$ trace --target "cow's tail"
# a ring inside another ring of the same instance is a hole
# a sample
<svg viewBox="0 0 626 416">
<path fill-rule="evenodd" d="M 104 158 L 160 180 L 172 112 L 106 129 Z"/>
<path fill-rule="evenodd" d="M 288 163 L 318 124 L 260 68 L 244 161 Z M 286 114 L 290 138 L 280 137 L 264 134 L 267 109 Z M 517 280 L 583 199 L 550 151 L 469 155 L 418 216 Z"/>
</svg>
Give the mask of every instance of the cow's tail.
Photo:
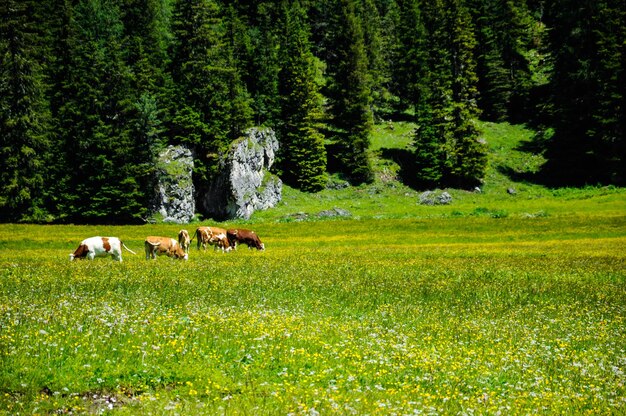
<svg viewBox="0 0 626 416">
<path fill-rule="evenodd" d="M 123 248 L 124 248 L 131 253 L 135 255 L 138 254 L 136 253 L 127 247 L 124 243 L 120 241 Z"/>
</svg>

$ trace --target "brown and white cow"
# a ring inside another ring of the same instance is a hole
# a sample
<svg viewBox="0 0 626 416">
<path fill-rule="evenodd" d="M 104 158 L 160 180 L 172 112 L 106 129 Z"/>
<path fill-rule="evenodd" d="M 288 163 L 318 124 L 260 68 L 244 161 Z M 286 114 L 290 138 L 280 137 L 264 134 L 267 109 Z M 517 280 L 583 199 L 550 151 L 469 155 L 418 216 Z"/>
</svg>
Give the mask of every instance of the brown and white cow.
<svg viewBox="0 0 626 416">
<path fill-rule="evenodd" d="M 169 257 L 187 260 L 189 255 L 186 253 L 175 239 L 167 237 L 149 236 L 145 240 L 144 245 L 145 247 L 146 259 L 156 259 L 157 255 L 165 254 Z"/>
<path fill-rule="evenodd" d="M 231 247 L 235 249 L 237 248 L 237 244 L 246 244 L 249 249 L 255 248 L 259 250 L 264 250 L 265 248 L 264 244 L 261 241 L 258 236 L 254 231 L 246 229 L 227 229 L 227 237 Z"/>
<path fill-rule="evenodd" d="M 86 258 L 92 260 L 96 257 L 105 257 L 109 255 L 115 260 L 122 262 L 122 255 L 121 248 L 123 247 L 133 254 L 137 254 L 127 247 L 126 247 L 120 239 L 116 237 L 105 237 L 95 236 L 83 240 L 75 251 L 75 252 L 69 255 L 70 261 L 77 259 L 82 259 Z"/>
<path fill-rule="evenodd" d="M 231 249 L 227 236 L 226 230 L 222 228 L 216 227 L 198 227 L 193 237 L 197 238 L 197 249 L 199 250 L 201 246 L 205 251 L 208 245 L 213 245 L 215 248 L 215 250 L 220 249 L 224 252 L 230 251 Z"/>
<path fill-rule="evenodd" d="M 186 253 L 188 253 L 191 242 L 189 234 L 187 230 L 183 229 L 179 231 L 178 236 L 178 241 L 180 245 Z"/>
</svg>

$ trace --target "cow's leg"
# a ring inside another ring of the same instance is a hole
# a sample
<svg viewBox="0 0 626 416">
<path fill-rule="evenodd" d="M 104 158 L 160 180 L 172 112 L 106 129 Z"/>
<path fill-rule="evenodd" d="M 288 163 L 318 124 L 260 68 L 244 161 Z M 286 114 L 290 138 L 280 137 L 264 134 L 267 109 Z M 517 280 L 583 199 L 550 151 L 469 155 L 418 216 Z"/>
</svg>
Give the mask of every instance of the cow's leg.
<svg viewBox="0 0 626 416">
<path fill-rule="evenodd" d="M 95 252 L 91 251 L 89 251 L 86 256 L 89 260 L 93 260 L 95 257 Z"/>
</svg>

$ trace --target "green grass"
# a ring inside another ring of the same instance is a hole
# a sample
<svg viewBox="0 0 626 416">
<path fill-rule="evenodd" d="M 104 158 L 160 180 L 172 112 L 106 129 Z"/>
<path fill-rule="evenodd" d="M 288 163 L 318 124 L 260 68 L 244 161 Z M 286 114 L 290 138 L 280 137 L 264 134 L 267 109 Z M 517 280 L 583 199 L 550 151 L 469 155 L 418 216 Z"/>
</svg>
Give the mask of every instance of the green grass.
<svg viewBox="0 0 626 416">
<path fill-rule="evenodd" d="M 363 413 L 462 412 L 522 414 L 536 413 L 597 414 L 625 411 L 626 271 L 624 217 L 476 218 L 460 218 L 323 221 L 294 223 L 258 223 L 255 227 L 268 247 L 265 252 L 242 250 L 228 254 L 192 251 L 188 263 L 160 257 L 155 263 L 126 253 L 122 265 L 107 259 L 69 263 L 67 255 L 82 237 L 101 231 L 122 237 L 133 250 L 140 251 L 143 237 L 150 234 L 174 235 L 177 227 L 161 225 L 134 227 L 0 226 L 0 354 L 0 409 L 7 414 L 58 413 L 94 413 L 107 409 L 118 414 L 221 413 L 275 414 L 298 413 Z"/>
<path fill-rule="evenodd" d="M 137 226 L 68 226 L 0 225 L 0 414 L 306 414 L 622 414 L 626 412 L 626 202 L 622 188 L 551 189 L 514 181 L 495 167 L 504 166 L 518 172 L 535 170 L 515 148 L 531 134 L 519 126 L 483 124 L 492 150 L 490 169 L 481 193 L 447 190 L 455 197 L 451 206 L 419 206 L 419 193 L 396 180 L 399 166 L 383 157 L 384 149 L 409 147 L 410 124 L 378 128 L 373 152 L 378 177 L 374 184 L 307 195 L 286 187 L 283 202 L 275 209 L 256 213 L 250 221 L 234 221 L 220 225 L 244 224 L 256 230 L 268 249 L 264 252 L 241 249 L 233 253 L 199 252 L 193 247 L 187 262 L 163 258 L 146 262 L 141 245 L 147 235 L 175 236 L 182 226 L 169 224 Z M 68 262 L 68 256 L 83 238 L 94 235 L 118 236 L 139 255 L 125 253 L 121 264 L 108 259 Z M 325 221 L 315 214 L 334 207 L 350 210 L 352 217 Z M 302 222 L 292 215 L 299 212 L 310 214 Z M 506 187 L 516 187 L 517 195 L 506 194 Z"/>
<path fill-rule="evenodd" d="M 419 197 L 423 190 L 412 189 L 401 182 L 401 167 L 385 153 L 384 149 L 410 150 L 411 134 L 415 126 L 410 123 L 395 123 L 392 130 L 388 124 L 377 125 L 372 140 L 372 158 L 377 178 L 373 184 L 339 189 L 327 189 L 315 194 L 304 193 L 287 186 L 283 187 L 283 200 L 274 209 L 254 213 L 251 222 L 280 222 L 303 218 L 305 213 L 307 221 L 317 220 L 319 212 L 335 208 L 339 208 L 350 212 L 354 218 L 430 218 L 492 216 L 518 217 L 565 215 L 618 215 L 626 212 L 626 188 L 602 187 L 551 189 L 526 181 L 518 181 L 507 176 L 508 171 L 518 174 L 535 173 L 544 162 L 542 157 L 518 149 L 532 139 L 534 133 L 523 126 L 504 123 L 479 122 L 479 126 L 490 149 L 488 166 L 485 179 L 480 192 L 470 190 L 446 189 L 453 197 L 453 203 L 445 206 L 424 206 L 419 204 Z M 407 163 L 403 170 L 410 172 L 411 166 Z M 510 187 L 516 192 L 512 195 L 507 192 Z"/>
</svg>

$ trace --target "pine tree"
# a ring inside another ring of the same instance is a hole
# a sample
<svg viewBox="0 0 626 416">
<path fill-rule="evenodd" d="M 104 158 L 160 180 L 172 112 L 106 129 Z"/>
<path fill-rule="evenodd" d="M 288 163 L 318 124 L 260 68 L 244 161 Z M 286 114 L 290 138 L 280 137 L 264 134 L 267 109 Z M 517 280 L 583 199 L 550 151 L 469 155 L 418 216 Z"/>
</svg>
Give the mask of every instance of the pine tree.
<svg viewBox="0 0 626 416">
<path fill-rule="evenodd" d="M 229 128 L 230 142 L 240 137 L 247 128 L 251 126 L 253 118 L 252 99 L 246 85 L 244 79 L 248 77 L 248 62 L 251 60 L 248 58 L 251 48 L 247 28 L 232 3 L 228 8 L 225 21 L 226 25 L 226 57 L 227 67 L 232 68 L 228 78 L 229 86 L 229 100 L 231 104 L 229 111 Z"/>
<path fill-rule="evenodd" d="M 132 170 L 131 177 L 140 178 L 139 186 L 146 191 L 146 197 L 150 197 L 157 181 L 155 164 L 159 151 L 165 142 L 165 126 L 171 119 L 172 109 L 171 96 L 172 80 L 167 70 L 168 58 L 167 51 L 171 35 L 169 28 L 170 7 L 161 0 L 122 0 L 122 12 L 121 19 L 124 26 L 123 39 L 124 46 L 123 53 L 129 72 L 129 82 L 125 99 L 131 101 L 128 116 L 128 138 L 133 141 L 128 145 L 135 148 L 134 159 L 129 161 L 128 169 Z"/>
<path fill-rule="evenodd" d="M 58 113 L 61 120 L 60 131 L 66 139 L 64 145 L 66 166 L 70 167 L 66 183 L 68 188 L 59 204 L 59 209 L 67 215 L 66 220 L 82 222 L 141 222 L 147 213 L 153 190 L 144 187 L 150 176 L 149 172 L 136 167 L 151 162 L 144 157 L 146 150 L 144 144 L 136 141 L 131 135 L 131 124 L 132 101 L 128 99 L 130 87 L 130 72 L 124 60 L 122 47 L 123 29 L 120 10 L 113 2 L 102 0 L 82 0 L 72 9 L 73 17 L 67 34 L 68 64 L 65 84 L 63 90 L 64 100 Z"/>
<path fill-rule="evenodd" d="M 282 55 L 283 68 L 280 73 L 279 89 L 281 97 L 280 147 L 280 164 L 283 171 L 283 177 L 286 182 L 304 191 L 315 192 L 323 189 L 326 183 L 326 156 L 324 144 L 324 137 L 316 128 L 322 113 L 322 97 L 319 91 L 321 86 L 317 84 L 319 78 L 318 71 L 319 66 L 310 50 L 309 37 L 304 7 L 296 0 L 289 6 L 283 1 L 283 7 L 285 16 Z"/>
<path fill-rule="evenodd" d="M 423 88 L 421 82 L 427 77 L 425 65 L 427 61 L 426 36 L 423 18 L 417 0 L 399 0 L 400 17 L 397 36 L 399 40 L 399 49 L 396 53 L 397 60 L 394 76 L 394 92 L 400 99 L 400 105 L 401 109 L 413 107 L 420 101 L 420 92 Z"/>
<path fill-rule="evenodd" d="M 195 147 L 197 158 L 194 168 L 196 184 L 200 187 L 216 173 L 218 168 L 219 154 L 251 124 L 252 114 L 250 105 L 251 101 L 246 88 L 242 81 L 235 54 L 236 17 L 231 10 L 230 19 L 224 19 L 226 13 L 221 10 L 217 2 L 212 0 L 177 1 L 173 16 L 173 29 L 175 40 L 172 55 L 172 72 L 177 86 L 181 93 L 178 99 L 178 111 L 173 120 L 173 132 L 175 141 L 186 143 Z"/>
<path fill-rule="evenodd" d="M 624 59 L 626 39 L 626 23 L 624 6 L 619 0 L 583 1 L 560 0 L 551 5 L 547 10 L 550 27 L 550 39 L 554 56 L 554 71 L 552 75 L 551 85 L 554 107 L 554 119 L 555 135 L 548 144 L 546 155 L 548 159 L 544 173 L 550 177 L 552 184 L 578 185 L 603 183 L 625 184 L 624 161 L 626 156 L 625 131 L 625 92 Z"/>
<path fill-rule="evenodd" d="M 497 121 L 508 120 L 521 121 L 526 120 L 529 95 L 532 87 L 531 57 L 539 45 L 532 44 L 536 35 L 533 31 L 534 22 L 525 1 L 469 0 L 474 17 L 476 38 L 478 42 L 476 52 L 481 93 L 480 102 L 485 118 Z"/>
<path fill-rule="evenodd" d="M 476 28 L 476 36 L 478 41 L 477 56 L 477 68 L 479 76 L 479 84 L 481 93 L 480 104 L 484 116 L 487 120 L 496 121 L 504 121 L 508 115 L 508 106 L 512 90 L 510 75 L 503 58 L 503 52 L 498 36 L 508 23 L 502 19 L 502 9 L 507 4 L 497 0 L 476 0 L 474 8 Z"/>
<path fill-rule="evenodd" d="M 479 132 L 475 123 L 479 115 L 477 103 L 478 96 L 476 66 L 473 53 L 476 44 L 470 15 L 462 0 L 450 0 L 446 7 L 451 12 L 449 29 L 451 34 L 452 67 L 453 115 L 453 145 L 448 156 L 448 174 L 451 183 L 461 187 L 470 187 L 476 185 L 484 176 L 487 160 L 487 149 L 479 138 Z"/>
<path fill-rule="evenodd" d="M 387 110 L 393 112 L 400 108 L 400 99 L 397 95 L 401 89 L 398 76 L 400 72 L 400 62 L 402 61 L 403 49 L 401 39 L 401 15 L 399 7 L 395 0 L 389 0 L 385 6 L 382 6 L 382 31 L 381 35 L 383 56 L 381 56 L 385 66 L 386 76 L 384 90 L 384 104 L 388 106 Z"/>
<path fill-rule="evenodd" d="M 425 5 L 421 11 L 425 18 L 426 41 L 423 47 L 426 51 L 426 68 L 419 84 L 419 94 L 415 94 L 416 119 L 418 126 L 416 130 L 414 139 L 416 176 L 415 180 L 418 185 L 424 187 L 441 186 L 446 173 L 447 143 L 452 141 L 450 125 L 450 113 L 452 94 L 451 62 L 447 42 L 448 37 L 446 19 L 442 0 L 436 0 Z"/>
<path fill-rule="evenodd" d="M 43 78 L 43 69 L 37 59 L 39 53 L 36 48 L 41 45 L 34 10 L 34 2 L 7 0 L 0 5 L 0 221 L 44 220 L 46 215 L 43 198 L 46 183 L 47 167 L 46 158 L 49 145 L 49 110 L 45 95 L 45 84 Z"/>
<path fill-rule="evenodd" d="M 479 133 L 474 123 L 479 114 L 477 106 L 477 81 L 473 51 L 475 43 L 469 12 L 460 0 L 437 0 L 424 7 L 428 33 L 428 74 L 421 86 L 417 109 L 418 129 L 414 140 L 418 181 L 426 185 L 440 185 L 466 187 L 474 186 L 484 175 L 486 164 L 486 149 L 479 139 Z"/>
<path fill-rule="evenodd" d="M 281 69 L 279 51 L 281 39 L 279 28 L 284 27 L 284 23 L 279 21 L 279 17 L 277 2 L 267 1 L 258 4 L 256 16 L 258 22 L 251 40 L 253 49 L 251 76 L 249 80 L 250 90 L 253 100 L 253 107 L 255 112 L 256 124 L 273 126 L 278 122 L 280 109 L 278 86 L 278 74 Z"/>
<path fill-rule="evenodd" d="M 328 70 L 330 74 L 330 81 L 329 96 L 334 126 L 340 131 L 337 135 L 338 149 L 338 158 L 342 164 L 346 175 L 350 181 L 356 184 L 372 182 L 374 178 L 371 163 L 368 152 L 373 121 L 371 109 L 371 81 L 369 77 L 367 57 L 365 50 L 362 26 L 356 14 L 354 0 L 337 0 L 335 12 L 334 32 L 331 36 L 334 47 L 334 56 L 328 63 Z"/>
<path fill-rule="evenodd" d="M 371 83 L 372 111 L 375 118 L 384 116 L 384 114 L 390 112 L 391 97 L 389 89 L 391 80 L 391 75 L 385 49 L 385 43 L 382 16 L 373 0 L 363 0 L 362 10 L 360 14 L 363 27 L 365 49 L 367 54 L 369 76 Z"/>
</svg>

